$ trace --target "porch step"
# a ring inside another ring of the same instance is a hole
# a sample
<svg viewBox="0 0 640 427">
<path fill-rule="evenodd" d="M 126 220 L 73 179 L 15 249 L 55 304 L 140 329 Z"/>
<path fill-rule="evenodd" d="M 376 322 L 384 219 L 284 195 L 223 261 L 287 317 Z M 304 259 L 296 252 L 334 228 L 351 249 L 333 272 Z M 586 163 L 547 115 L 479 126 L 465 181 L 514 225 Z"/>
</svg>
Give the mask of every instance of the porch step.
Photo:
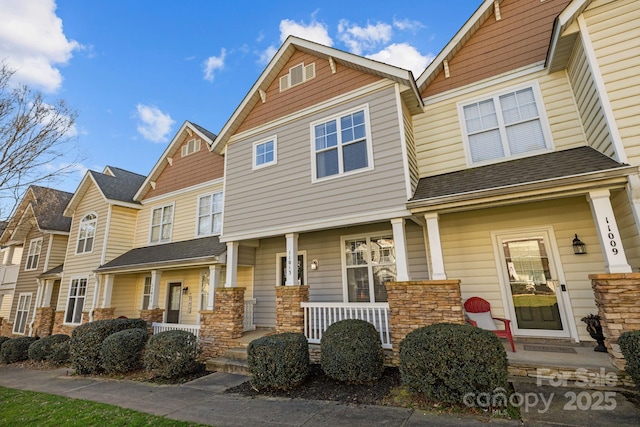
<svg viewBox="0 0 640 427">
<path fill-rule="evenodd" d="M 250 376 L 246 360 L 241 360 L 233 359 L 223 356 L 222 356 L 206 360 L 206 370 L 213 372 L 223 372 L 243 375 Z"/>
</svg>

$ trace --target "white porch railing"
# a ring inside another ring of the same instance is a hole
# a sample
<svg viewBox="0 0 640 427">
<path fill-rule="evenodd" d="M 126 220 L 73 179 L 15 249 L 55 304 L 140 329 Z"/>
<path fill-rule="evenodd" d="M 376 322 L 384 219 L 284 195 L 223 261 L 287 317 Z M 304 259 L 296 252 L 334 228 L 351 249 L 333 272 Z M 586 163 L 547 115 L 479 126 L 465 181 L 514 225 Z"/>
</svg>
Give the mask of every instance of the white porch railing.
<svg viewBox="0 0 640 427">
<path fill-rule="evenodd" d="M 256 303 L 256 299 L 245 299 L 244 304 L 244 313 L 243 328 L 243 332 L 255 330 L 256 328 L 254 321 L 254 307 Z"/>
<path fill-rule="evenodd" d="M 389 321 L 389 308 L 387 303 L 316 303 L 304 302 L 300 304 L 304 310 L 304 330 L 309 343 L 314 343 L 319 344 L 321 340 L 323 332 L 332 324 L 338 321 L 346 319 L 358 319 L 367 321 L 373 324 L 379 332 L 383 348 L 392 349 L 390 334 Z"/>
<path fill-rule="evenodd" d="M 153 332 L 154 335 L 163 332 L 171 330 L 182 330 L 193 333 L 196 337 L 200 337 L 199 336 L 200 325 L 187 324 L 165 323 L 160 323 L 152 322 Z"/>
</svg>

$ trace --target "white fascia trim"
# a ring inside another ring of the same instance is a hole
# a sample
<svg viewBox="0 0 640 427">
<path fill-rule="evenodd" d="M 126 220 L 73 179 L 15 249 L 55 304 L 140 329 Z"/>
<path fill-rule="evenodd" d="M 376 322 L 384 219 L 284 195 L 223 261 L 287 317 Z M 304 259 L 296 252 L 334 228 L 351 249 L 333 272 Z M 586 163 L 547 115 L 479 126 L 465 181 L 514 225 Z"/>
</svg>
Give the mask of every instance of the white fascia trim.
<svg viewBox="0 0 640 427">
<path fill-rule="evenodd" d="M 244 233 L 229 234 L 220 236 L 220 242 L 228 242 L 263 238 L 284 235 L 288 233 L 295 232 L 299 233 L 306 232 L 310 232 L 348 226 L 353 226 L 389 220 L 396 218 L 407 218 L 411 216 L 411 212 L 407 209 L 403 207 L 400 208 L 371 212 L 364 214 L 349 215 L 330 219 L 311 222 L 292 224 L 269 228 L 254 230 Z"/>
<path fill-rule="evenodd" d="M 222 181 L 223 179 L 223 190 L 222 188 L 223 193 L 222 210 L 221 225 L 220 236 L 224 235 L 225 213 L 225 204 L 227 192 L 226 191 L 226 178 L 227 174 L 226 171 L 228 170 L 227 167 L 228 156 L 225 152 L 224 158 L 223 156 L 224 171 L 225 171 Z M 226 152 L 226 148 L 225 146 L 225 150 Z"/>
<path fill-rule="evenodd" d="M 135 209 L 140 210 L 138 209 L 142 209 L 142 205 L 141 204 L 125 202 L 117 200 L 111 199 L 109 199 L 108 202 L 110 206 L 117 206 Z"/>
<path fill-rule="evenodd" d="M 103 265 L 106 261 L 106 255 L 108 244 L 109 238 L 110 228 L 112 213 L 112 205 L 109 205 L 107 215 L 103 240 L 103 246 L 100 261 L 100 265 Z M 96 232 L 97 230 L 97 220 L 96 222 Z M 95 240 L 95 235 L 94 238 Z"/>
<path fill-rule="evenodd" d="M 510 81 L 521 77 L 540 72 L 545 69 L 543 60 L 535 63 L 488 78 L 478 82 L 471 83 L 467 85 L 423 99 L 425 106 L 433 105 L 446 100 L 471 93 Z"/>
<path fill-rule="evenodd" d="M 407 147 L 407 142 L 404 125 L 404 111 L 401 98 L 399 87 L 400 86 L 396 85 L 396 92 L 395 90 L 397 108 L 399 133 L 403 163 L 405 181 L 405 185 L 407 200 L 410 200 L 413 195 L 412 192 Z"/>
<path fill-rule="evenodd" d="M 97 184 L 93 178 L 91 171 L 87 171 L 84 176 L 77 188 L 68 204 L 63 213 L 64 216 L 73 216 L 72 212 L 75 210 L 76 206 L 79 202 L 76 201 L 85 195 L 84 194 L 88 190 L 87 185 L 89 185 L 89 178 L 97 188 L 100 193 L 105 200 L 107 200 L 100 188 Z"/>
<path fill-rule="evenodd" d="M 45 272 L 49 270 L 49 262 L 53 244 L 53 240 L 52 236 L 49 236 L 48 241 L 47 253 L 46 253 L 43 272 Z"/>
<path fill-rule="evenodd" d="M 553 32 L 551 37 L 546 60 L 548 68 L 551 68 L 551 62 L 555 56 L 555 52 L 558 41 L 562 33 L 571 19 L 573 18 L 585 8 L 586 8 L 591 1 L 589 0 L 573 0 L 556 18 L 554 22 Z"/>
<path fill-rule="evenodd" d="M 224 183 L 224 178 L 217 178 L 217 179 L 195 185 L 177 190 L 147 199 L 140 201 L 141 205 L 146 205 L 155 203 L 161 201 L 165 199 L 175 198 L 177 196 L 191 191 L 200 190 L 209 186 L 219 185 Z M 211 191 L 217 192 L 217 190 L 213 190 Z M 140 209 L 140 205 L 135 205 L 139 207 Z"/>
<path fill-rule="evenodd" d="M 235 134 L 229 138 L 227 144 L 231 144 L 236 142 L 271 130 L 315 113 L 332 108 L 353 100 L 359 97 L 366 96 L 393 86 L 395 83 L 389 81 L 381 80 L 348 93 L 338 98 L 334 98 L 301 110 L 273 121 L 261 126 L 239 133 Z"/>
</svg>

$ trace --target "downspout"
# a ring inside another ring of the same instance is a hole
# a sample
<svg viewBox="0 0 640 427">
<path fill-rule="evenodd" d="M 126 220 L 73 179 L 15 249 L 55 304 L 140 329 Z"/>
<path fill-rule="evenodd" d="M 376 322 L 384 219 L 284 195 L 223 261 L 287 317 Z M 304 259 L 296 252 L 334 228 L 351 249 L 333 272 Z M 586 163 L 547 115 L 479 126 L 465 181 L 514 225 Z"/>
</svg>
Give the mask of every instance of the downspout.
<svg viewBox="0 0 640 427">
<path fill-rule="evenodd" d="M 37 309 L 41 304 L 40 305 L 40 300 L 42 296 L 42 288 L 43 288 L 41 279 L 36 279 L 38 286 L 35 300 L 34 305 L 34 309 L 33 313 L 32 318 L 29 324 L 29 336 L 33 336 L 33 326 L 35 322 L 36 317 Z"/>
<path fill-rule="evenodd" d="M 93 277 L 95 282 L 93 298 L 92 299 L 92 304 L 91 308 L 89 312 L 89 322 L 92 322 L 94 318 L 94 311 L 97 305 L 98 299 L 99 294 L 101 286 L 101 280 L 100 282 L 101 275 L 98 275 L 92 272 L 91 276 Z"/>
</svg>

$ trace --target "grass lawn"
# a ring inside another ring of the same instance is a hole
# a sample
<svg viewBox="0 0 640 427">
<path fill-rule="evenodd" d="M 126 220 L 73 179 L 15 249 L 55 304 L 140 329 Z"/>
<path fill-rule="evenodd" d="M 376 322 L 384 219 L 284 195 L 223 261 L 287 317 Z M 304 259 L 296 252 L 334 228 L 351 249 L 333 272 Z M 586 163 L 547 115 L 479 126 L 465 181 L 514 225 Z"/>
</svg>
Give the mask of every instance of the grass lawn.
<svg viewBox="0 0 640 427">
<path fill-rule="evenodd" d="M 0 387 L 0 425 L 7 426 L 104 426 L 200 426 L 200 424 L 172 420 L 162 417 L 101 403 L 34 392 L 4 388 Z"/>
</svg>

